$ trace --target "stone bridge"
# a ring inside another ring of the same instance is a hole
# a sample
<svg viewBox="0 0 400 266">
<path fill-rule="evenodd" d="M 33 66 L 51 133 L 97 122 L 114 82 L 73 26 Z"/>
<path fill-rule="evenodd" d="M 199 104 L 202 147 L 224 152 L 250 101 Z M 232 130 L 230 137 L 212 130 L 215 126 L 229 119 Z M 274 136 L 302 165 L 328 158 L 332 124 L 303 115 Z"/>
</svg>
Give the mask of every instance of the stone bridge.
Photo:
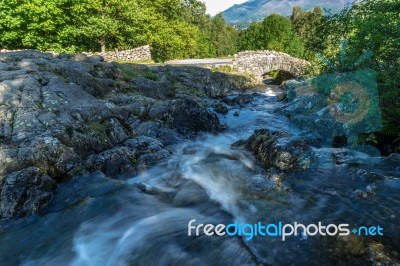
<svg viewBox="0 0 400 266">
<path fill-rule="evenodd" d="M 240 72 L 250 72 L 260 77 L 269 72 L 276 70 L 280 70 L 285 71 L 295 76 L 299 76 L 305 73 L 306 70 L 310 63 L 304 60 L 292 57 L 286 53 L 271 51 L 246 51 L 238 53 L 233 60 L 233 66 Z"/>
</svg>

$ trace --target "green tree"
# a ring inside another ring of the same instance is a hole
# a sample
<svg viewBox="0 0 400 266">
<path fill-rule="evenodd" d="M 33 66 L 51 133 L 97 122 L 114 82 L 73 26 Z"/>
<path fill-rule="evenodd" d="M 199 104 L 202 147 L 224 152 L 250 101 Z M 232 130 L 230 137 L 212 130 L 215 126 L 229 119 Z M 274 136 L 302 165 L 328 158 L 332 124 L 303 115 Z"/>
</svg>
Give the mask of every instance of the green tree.
<svg viewBox="0 0 400 266">
<path fill-rule="evenodd" d="M 351 69 L 351 65 L 361 56 L 364 51 L 368 50 L 372 51 L 373 55 L 372 59 L 364 62 L 359 67 L 371 68 L 377 72 L 380 98 L 384 126 L 382 134 L 392 137 L 392 140 L 400 140 L 400 51 L 399 47 L 400 39 L 400 2 L 396 0 L 382 0 L 378 1 L 370 0 L 364 0 L 353 5 L 347 8 L 338 14 L 325 18 L 317 29 L 318 34 L 316 39 L 315 52 L 321 52 L 332 59 L 338 58 L 338 44 L 341 39 L 345 39 L 349 41 L 348 50 L 348 60 L 345 64 L 345 68 Z M 335 62 L 339 64 L 342 62 Z"/>
<path fill-rule="evenodd" d="M 227 26 L 225 19 L 222 13 L 218 14 L 212 18 L 211 27 L 211 39 L 216 50 L 216 56 L 219 57 L 223 56 L 232 55 L 237 52 L 237 39 L 238 35 L 237 30 L 231 27 Z"/>
<path fill-rule="evenodd" d="M 295 6 L 292 13 L 291 18 L 294 27 L 296 32 L 300 37 L 304 43 L 306 52 L 305 57 L 310 59 L 314 57 L 312 51 L 319 47 L 318 46 L 319 41 L 318 37 L 318 27 L 322 22 L 324 18 L 323 15 L 323 11 L 321 7 L 316 7 L 312 10 L 308 11 L 303 11 L 300 6 Z"/>
<path fill-rule="evenodd" d="M 252 22 L 247 29 L 240 32 L 239 35 L 238 45 L 240 50 L 253 50 L 264 49 L 263 46 L 261 36 L 262 26 L 261 28 L 261 23 L 258 23 Z"/>
<path fill-rule="evenodd" d="M 80 18 L 80 31 L 83 36 L 96 41 L 100 48 L 101 52 L 105 52 L 108 49 L 123 48 L 136 45 L 138 41 L 133 36 L 137 35 L 140 26 L 137 21 L 146 13 L 139 9 L 138 3 L 134 0 L 87 0 L 82 2 Z"/>
<path fill-rule="evenodd" d="M 286 52 L 294 56 L 302 57 L 304 53 L 304 45 L 302 41 L 296 33 L 290 20 L 289 19 L 277 14 L 272 14 L 264 19 L 261 23 L 253 23 L 241 34 L 239 47 L 243 50 L 272 50 Z"/>
<path fill-rule="evenodd" d="M 206 13 L 205 3 L 195 0 L 33 0 L 2 0 L 0 4 L 0 47 L 9 49 L 24 48 L 46 50 L 74 52 L 83 51 L 102 51 L 118 49 L 127 49 L 146 44 L 150 44 L 154 53 L 154 60 L 161 61 L 175 58 L 204 57 L 232 54 L 236 51 L 236 30 L 227 26 L 222 17 L 212 19 Z M 221 31 L 216 35 L 216 29 Z"/>
<path fill-rule="evenodd" d="M 42 50 L 55 49 L 59 48 L 59 43 L 58 32 L 62 31 L 63 26 L 68 23 L 69 19 L 64 17 L 60 4 L 54 1 L 49 1 L 35 0 L 31 1 L 25 0 L 12 0 L 8 1 L 0 1 L 0 45 L 6 48 L 14 49 L 15 48 L 37 48 Z"/>
<path fill-rule="evenodd" d="M 191 26 L 185 22 L 178 22 L 178 21 L 171 25 L 172 24 L 162 21 L 158 23 L 154 23 L 153 25 L 156 29 L 154 31 L 149 37 L 150 44 L 152 48 L 152 52 L 153 56 L 156 61 L 164 61 L 173 59 L 177 59 L 190 58 L 195 56 L 198 50 L 197 39 L 199 34 L 199 30 L 196 26 Z"/>
</svg>

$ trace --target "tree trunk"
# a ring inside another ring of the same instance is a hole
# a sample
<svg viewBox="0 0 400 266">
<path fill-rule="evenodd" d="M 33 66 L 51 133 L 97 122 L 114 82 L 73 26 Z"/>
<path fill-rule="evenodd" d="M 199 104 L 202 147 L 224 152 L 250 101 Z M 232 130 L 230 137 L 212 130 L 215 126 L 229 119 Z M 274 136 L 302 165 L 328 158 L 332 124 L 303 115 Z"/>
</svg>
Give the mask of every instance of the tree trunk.
<svg viewBox="0 0 400 266">
<path fill-rule="evenodd" d="M 101 49 L 101 53 L 104 53 L 102 54 L 106 53 L 106 44 L 105 37 L 101 37 L 100 41 Z"/>
<path fill-rule="evenodd" d="M 117 60 L 121 59 L 119 57 L 119 52 L 118 48 L 115 48 L 115 51 Z"/>
</svg>

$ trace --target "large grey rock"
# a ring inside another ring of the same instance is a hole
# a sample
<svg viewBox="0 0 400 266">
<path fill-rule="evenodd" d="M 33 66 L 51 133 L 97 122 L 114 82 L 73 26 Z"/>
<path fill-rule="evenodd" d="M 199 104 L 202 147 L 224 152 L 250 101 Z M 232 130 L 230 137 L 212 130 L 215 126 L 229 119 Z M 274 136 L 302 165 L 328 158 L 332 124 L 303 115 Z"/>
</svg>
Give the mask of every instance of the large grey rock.
<svg viewBox="0 0 400 266">
<path fill-rule="evenodd" d="M 158 139 L 165 145 L 169 145 L 174 144 L 181 142 L 185 138 L 173 130 L 168 128 L 166 128 L 159 122 L 152 121 L 148 121 L 139 125 L 136 130 L 136 134 L 150 137 Z"/>
<path fill-rule="evenodd" d="M 47 206 L 50 202 L 56 188 L 56 184 L 47 174 L 42 172 L 39 168 L 31 167 L 13 173 L 5 177 L 1 184 L 0 203 L 0 218 L 9 218 L 20 217 L 25 215 L 34 213 Z"/>
<path fill-rule="evenodd" d="M 278 168 L 278 169 L 283 171 L 294 170 L 298 170 L 300 171 L 312 168 L 317 166 L 318 160 L 316 155 L 308 144 L 304 140 L 295 138 L 285 133 L 277 131 L 271 131 L 267 129 L 261 129 L 255 131 L 253 135 L 249 139 L 236 142 L 232 146 L 235 148 L 245 148 L 253 152 L 264 168 L 268 169 L 272 167 Z"/>
<path fill-rule="evenodd" d="M 168 125 L 173 128 L 179 133 L 185 136 L 194 137 L 199 131 L 206 131 L 216 133 L 221 131 L 226 128 L 219 120 L 217 115 L 194 101 L 189 99 L 179 99 L 177 100 L 173 100 L 167 103 L 153 106 L 150 112 L 150 116 L 163 121 Z"/>
<path fill-rule="evenodd" d="M 214 107 L 214 111 L 221 114 L 225 114 L 228 113 L 229 109 L 228 108 L 225 104 L 222 103 L 218 103 L 213 106 Z"/>
<path fill-rule="evenodd" d="M 154 165 L 158 162 L 166 159 L 171 155 L 170 151 L 166 150 L 162 142 L 156 139 L 149 137 L 142 136 L 137 138 L 128 140 L 124 144 L 124 145 L 136 151 L 137 166 L 136 166 L 138 171 L 141 172 Z"/>
<path fill-rule="evenodd" d="M 86 161 L 84 165 L 84 169 L 90 172 L 100 171 L 110 177 L 115 177 L 124 175 L 127 176 L 132 176 L 137 174 L 136 166 L 137 162 L 136 155 L 136 150 L 133 150 L 127 147 L 118 147 L 102 152 L 99 154 L 89 156 Z"/>
<path fill-rule="evenodd" d="M 134 88 L 145 96 L 157 99 L 166 99 L 175 96 L 175 94 L 174 90 L 171 86 L 170 82 L 164 80 L 160 81 L 154 81 L 146 78 L 140 77 L 136 78 L 131 81 Z"/>
<path fill-rule="evenodd" d="M 178 82 L 188 91 L 194 89 L 195 89 L 211 98 L 220 98 L 228 95 L 236 91 L 240 91 L 247 88 L 253 87 L 258 83 L 252 79 L 243 76 L 231 75 L 225 73 L 213 72 L 208 69 L 197 67 L 173 68 L 175 67 L 159 67 L 160 71 L 165 71 L 173 81 Z"/>
</svg>

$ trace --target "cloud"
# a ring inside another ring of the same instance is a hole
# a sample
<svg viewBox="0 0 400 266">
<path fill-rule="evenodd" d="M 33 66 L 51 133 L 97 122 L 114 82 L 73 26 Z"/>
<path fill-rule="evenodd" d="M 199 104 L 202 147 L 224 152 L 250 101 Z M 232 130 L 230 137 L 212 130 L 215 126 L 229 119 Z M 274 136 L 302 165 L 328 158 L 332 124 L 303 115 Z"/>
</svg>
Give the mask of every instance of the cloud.
<svg viewBox="0 0 400 266">
<path fill-rule="evenodd" d="M 214 15 L 227 9 L 235 4 L 240 4 L 245 2 L 248 0 L 202 0 L 203 3 L 204 1 L 207 7 L 207 13 L 211 14 L 209 15 Z"/>
</svg>

